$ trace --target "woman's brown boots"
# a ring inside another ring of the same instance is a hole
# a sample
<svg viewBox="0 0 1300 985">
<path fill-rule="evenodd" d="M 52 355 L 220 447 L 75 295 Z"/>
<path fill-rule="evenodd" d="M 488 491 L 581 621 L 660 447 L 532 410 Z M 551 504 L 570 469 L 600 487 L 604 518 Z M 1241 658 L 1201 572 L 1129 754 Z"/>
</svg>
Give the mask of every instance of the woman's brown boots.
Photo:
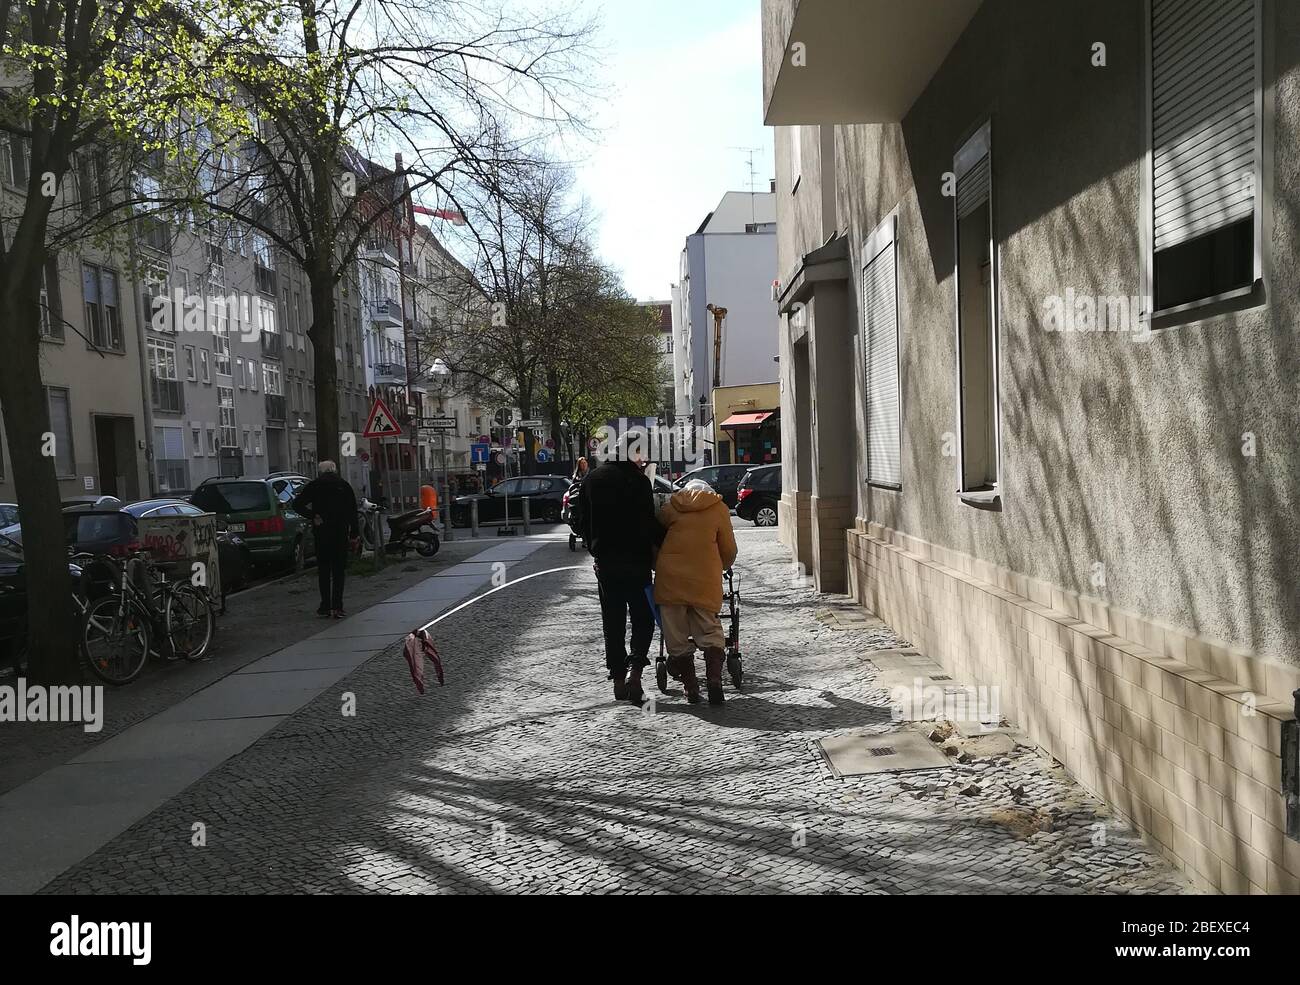
<svg viewBox="0 0 1300 985">
<path fill-rule="evenodd" d="M 701 699 L 699 683 L 695 670 L 694 652 L 677 656 L 670 656 L 668 662 L 669 671 L 682 682 L 688 702 L 694 704 L 699 703 Z"/>
<path fill-rule="evenodd" d="M 724 702 L 722 675 L 725 662 L 725 651 L 720 647 L 709 647 L 704 650 L 704 656 L 706 668 L 706 681 L 709 701 L 710 705 L 718 705 Z"/>
</svg>

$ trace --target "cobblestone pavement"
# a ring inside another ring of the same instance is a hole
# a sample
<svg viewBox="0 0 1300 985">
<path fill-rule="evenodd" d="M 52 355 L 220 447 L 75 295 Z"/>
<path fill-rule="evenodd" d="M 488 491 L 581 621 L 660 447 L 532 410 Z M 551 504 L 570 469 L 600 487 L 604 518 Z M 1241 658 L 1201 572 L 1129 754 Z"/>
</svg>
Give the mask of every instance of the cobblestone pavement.
<svg viewBox="0 0 1300 985">
<path fill-rule="evenodd" d="M 45 892 L 301 892 L 954 893 L 1185 892 L 1186 881 L 1049 762 L 1027 746 L 926 772 L 835 780 L 818 755 L 815 740 L 834 731 L 865 726 L 882 733 L 910 726 L 891 722 L 887 692 L 865 657 L 901 643 L 880 625 L 826 614 L 851 608 L 791 584 L 787 556 L 770 531 L 739 530 L 748 681 L 722 708 L 686 705 L 679 689 L 655 701 L 653 713 L 614 700 L 603 674 L 594 583 L 584 555 L 550 546 L 510 574 L 580 563 L 583 569 L 545 575 L 497 593 L 441 622 L 434 630 L 448 673 L 447 686 L 417 697 L 397 651 L 382 654 L 258 742 L 47 886 Z M 346 691 L 356 696 L 356 716 L 341 714 Z"/>
</svg>

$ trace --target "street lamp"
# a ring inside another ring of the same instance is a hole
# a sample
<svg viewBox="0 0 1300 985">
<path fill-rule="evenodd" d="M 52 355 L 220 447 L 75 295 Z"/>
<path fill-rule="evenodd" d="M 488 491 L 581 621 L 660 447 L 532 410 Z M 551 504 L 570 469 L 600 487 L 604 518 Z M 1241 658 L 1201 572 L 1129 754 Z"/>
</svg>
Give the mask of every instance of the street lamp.
<svg viewBox="0 0 1300 985">
<path fill-rule="evenodd" d="M 450 511 L 450 488 L 448 478 L 446 440 L 446 430 L 439 427 L 439 451 L 442 467 L 443 495 L 440 501 L 445 520 L 443 528 L 445 539 L 449 541 L 453 539 Z M 444 403 L 444 393 L 451 376 L 451 369 L 442 358 L 437 358 L 430 367 L 429 376 L 438 398 L 440 416 L 445 416 Z"/>
<path fill-rule="evenodd" d="M 296 427 L 299 439 L 299 446 L 298 463 L 300 472 L 305 472 L 304 443 L 304 434 L 305 424 L 300 415 L 296 422 Z"/>
</svg>

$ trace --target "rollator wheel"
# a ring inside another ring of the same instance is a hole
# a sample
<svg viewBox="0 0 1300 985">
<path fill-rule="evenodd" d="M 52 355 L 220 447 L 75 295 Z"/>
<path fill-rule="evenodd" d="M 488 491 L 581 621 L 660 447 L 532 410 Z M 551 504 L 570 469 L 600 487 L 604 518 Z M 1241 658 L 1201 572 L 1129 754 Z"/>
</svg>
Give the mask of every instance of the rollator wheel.
<svg viewBox="0 0 1300 985">
<path fill-rule="evenodd" d="M 727 669 L 734 685 L 738 689 L 742 686 L 743 680 L 743 668 L 741 655 L 737 652 L 732 652 L 727 659 Z"/>
<path fill-rule="evenodd" d="M 568 540 L 569 548 L 571 552 L 576 552 L 576 535 L 570 533 Z"/>
<path fill-rule="evenodd" d="M 657 687 L 661 693 L 668 693 L 668 673 L 667 666 L 665 661 L 660 660 L 656 662 L 656 667 L 655 674 Z"/>
</svg>

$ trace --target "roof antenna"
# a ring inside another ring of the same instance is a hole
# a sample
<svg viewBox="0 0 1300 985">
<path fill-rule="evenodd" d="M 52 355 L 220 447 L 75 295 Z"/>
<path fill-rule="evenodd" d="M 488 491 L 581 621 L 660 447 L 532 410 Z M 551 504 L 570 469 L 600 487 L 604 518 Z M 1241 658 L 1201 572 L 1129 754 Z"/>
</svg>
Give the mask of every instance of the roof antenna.
<svg viewBox="0 0 1300 985">
<path fill-rule="evenodd" d="M 754 199 L 756 171 L 754 160 L 754 153 L 764 151 L 765 147 L 741 146 L 732 146 L 728 148 L 746 152 L 749 177 L 749 192 L 751 196 L 751 225 L 756 224 L 755 203 Z"/>
</svg>

